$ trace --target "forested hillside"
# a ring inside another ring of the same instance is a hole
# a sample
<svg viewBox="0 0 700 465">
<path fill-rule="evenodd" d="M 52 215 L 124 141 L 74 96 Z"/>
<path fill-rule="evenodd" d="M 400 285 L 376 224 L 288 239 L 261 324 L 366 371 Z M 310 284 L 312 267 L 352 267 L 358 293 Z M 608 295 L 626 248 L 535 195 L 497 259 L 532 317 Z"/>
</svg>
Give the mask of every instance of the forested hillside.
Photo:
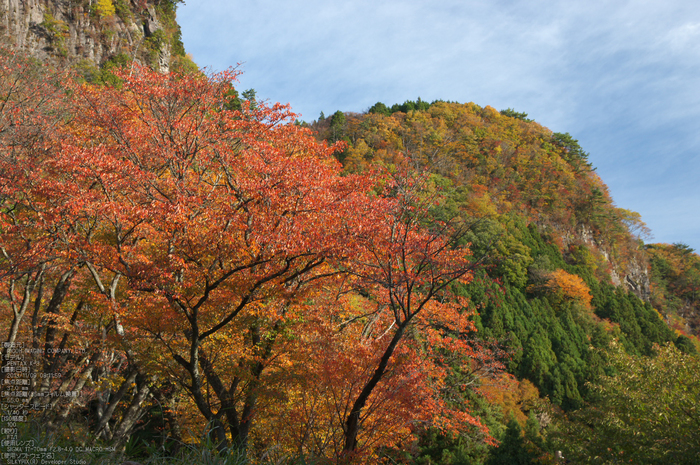
<svg viewBox="0 0 700 465">
<path fill-rule="evenodd" d="M 588 159 L 588 155 L 570 134 L 553 133 L 517 111 L 438 101 L 429 104 L 418 99 L 389 107 L 379 102 L 363 114 L 337 112 L 310 125 L 321 140 L 346 141 L 346 148 L 337 155 L 347 173 L 383 168 L 391 171 L 404 164 L 429 175 L 431 188 L 444 193 L 445 202 L 431 210 L 437 218 L 457 217 L 470 229 L 464 240 L 483 265 L 476 279 L 462 290 L 478 313 L 475 320 L 481 338 L 498 342 L 509 355 L 505 370 L 519 381 L 506 387 L 483 386 L 488 391 L 516 391 L 508 396 L 495 394 L 506 412 L 518 407 L 524 413 L 536 411 L 531 393 L 521 387 L 534 385 L 539 395 L 565 411 L 575 411 L 591 402 L 590 384 L 606 371 L 603 352 L 615 342 L 630 356 L 652 357 L 657 345 L 673 344 L 679 351 L 696 355 L 699 347 L 697 335 L 698 255 L 685 245 L 643 244 L 650 232 L 637 213 L 616 206 Z M 521 414 L 518 419 L 524 428 L 526 417 Z"/>
<path fill-rule="evenodd" d="M 287 106 L 256 101 L 254 91 L 239 92 L 234 71 L 206 75 L 181 58 L 168 74 L 154 71 L 122 54 L 89 67 L 75 59 L 42 64 L 22 52 L 3 50 L 0 54 L 0 334 L 2 338 L 2 460 L 19 464 L 28 440 L 40 459 L 92 463 L 274 463 L 541 464 L 552 463 L 695 463 L 698 455 L 700 257 L 684 244 L 644 244 L 650 233 L 638 214 L 615 205 L 583 148 L 569 133 L 554 133 L 516 111 L 443 101 L 376 104 L 364 114 L 336 112 L 311 123 L 300 122 Z M 101 25 L 118 13 L 119 2 L 96 2 L 90 17 Z M 155 2 L 156 10 L 174 13 L 175 2 Z M 145 16 L 150 2 L 131 2 Z M 145 63 L 163 72 L 157 60 Z"/>
</svg>

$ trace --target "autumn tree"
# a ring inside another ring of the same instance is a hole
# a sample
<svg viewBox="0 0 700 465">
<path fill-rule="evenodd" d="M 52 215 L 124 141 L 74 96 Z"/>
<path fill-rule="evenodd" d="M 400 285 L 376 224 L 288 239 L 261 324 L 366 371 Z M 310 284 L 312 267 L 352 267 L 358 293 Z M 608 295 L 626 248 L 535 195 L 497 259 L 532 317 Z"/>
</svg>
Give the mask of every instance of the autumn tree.
<svg viewBox="0 0 700 465">
<path fill-rule="evenodd" d="M 58 218 L 54 215 L 52 202 L 35 189 L 44 173 L 40 166 L 55 153 L 54 140 L 61 122 L 67 116 L 65 89 L 61 85 L 68 75 L 31 62 L 3 49 L 0 53 L 0 90 L 4 98 L 0 110 L 0 241 L 0 275 L 6 285 L 4 299 L 11 314 L 5 314 L 4 322 L 10 322 L 4 341 L 10 344 L 17 341 L 39 344 L 42 328 L 47 334 L 47 343 L 52 339 L 56 322 L 52 316 L 58 315 L 60 306 L 65 299 L 76 267 L 65 260 L 65 245 L 55 233 L 58 223 L 69 224 L 71 220 Z M 7 361 L 3 356 L 2 366 Z M 32 320 L 27 324 L 28 315 Z"/>
<path fill-rule="evenodd" d="M 690 334 L 696 336 L 700 331 L 700 314 L 698 310 L 700 299 L 700 257 L 686 244 L 679 243 L 674 245 L 664 244 L 651 244 L 646 246 L 646 251 L 650 259 L 651 269 L 651 303 L 669 317 L 676 315 L 685 319 L 685 325 L 679 323 L 676 329 L 685 331 L 689 330 Z"/>
<path fill-rule="evenodd" d="M 383 379 L 374 389 L 363 410 L 359 438 L 361 446 L 350 454 L 344 453 L 346 420 L 363 386 L 375 370 L 391 336 L 387 329 L 391 327 L 391 317 L 382 304 L 346 288 L 342 278 L 335 286 L 327 288 L 313 299 L 313 305 L 304 314 L 304 322 L 296 326 L 294 336 L 289 340 L 288 371 L 295 374 L 285 382 L 285 405 L 272 407 L 273 414 L 267 418 L 268 426 L 265 432 L 261 432 L 262 440 L 279 445 L 292 454 L 337 460 L 345 459 L 370 460 L 386 448 L 402 447 L 409 441 L 419 424 L 436 423 L 436 418 L 447 413 L 436 392 L 443 381 L 444 369 L 433 363 L 419 345 L 409 342 L 397 347 Z"/>
<path fill-rule="evenodd" d="M 289 303 L 325 277 L 338 272 L 329 263 L 346 253 L 348 225 L 367 222 L 353 213 L 370 200 L 364 193 L 370 185 L 367 177 L 339 177 L 339 164 L 330 156 L 336 148 L 316 143 L 306 130 L 292 124 L 294 117 L 285 106 L 243 103 L 241 111 L 227 105 L 235 73 L 227 72 L 212 76 L 164 76 L 136 67 L 132 73 L 121 72 L 122 88 L 75 86 L 78 109 L 56 163 L 65 174 L 62 190 L 73 195 L 64 215 L 84 219 L 78 231 L 90 231 L 87 235 L 68 231 L 72 254 L 89 269 L 100 290 L 105 289 L 104 303 L 126 329 L 125 339 L 144 363 L 157 367 L 186 389 L 203 418 L 211 423 L 221 448 L 228 444 L 227 431 L 235 445 L 245 448 L 255 414 L 261 375 L 272 352 L 275 335 L 286 322 Z M 159 356 L 148 356 L 148 345 L 156 343 L 164 350 Z"/>
<path fill-rule="evenodd" d="M 579 276 L 568 273 L 560 269 L 551 273 L 547 276 L 547 280 L 544 287 L 549 294 L 553 297 L 555 301 L 570 301 L 577 302 L 585 308 L 590 310 L 592 297 L 589 289 L 585 282 Z"/>
<path fill-rule="evenodd" d="M 115 289 L 118 276 L 101 291 L 95 288 L 90 271 L 71 251 L 76 239 L 87 240 L 84 217 L 71 215 L 68 209 L 75 193 L 60 166 L 62 140 L 66 138 L 65 130 L 74 114 L 68 89 L 72 76 L 68 73 L 38 65 L 15 55 L 2 52 L 0 82 L 5 98 L 0 114 L 0 200 L 0 250 L 0 276 L 7 291 L 3 304 L 4 322 L 10 323 L 4 338 L 7 343 L 20 342 L 32 350 L 31 357 L 36 376 L 31 379 L 30 392 L 34 405 L 42 405 L 42 424 L 49 429 L 59 427 L 76 409 L 84 407 L 77 396 L 65 397 L 67 390 L 91 396 L 103 382 L 116 383 L 116 391 L 124 394 L 113 396 L 96 410 L 98 423 L 110 424 L 116 435 L 100 426 L 94 433 L 125 441 L 142 411 L 140 405 L 147 394 L 143 377 L 123 352 L 115 352 L 109 341 L 111 335 L 119 326 L 108 306 L 105 312 L 93 293 L 107 295 Z M 138 374 L 139 396 L 127 394 Z M 114 410 L 124 399 L 131 408 Z M 49 398 L 49 391 L 60 394 Z"/>
<path fill-rule="evenodd" d="M 61 88 L 57 85 L 63 77 L 5 50 L 0 50 L 0 92 L 3 98 L 0 110 L 0 170 L 3 174 L 0 184 L 0 198 L 2 209 L 0 219 L 0 249 L 2 253 L 0 268 L 3 278 L 8 279 L 9 290 L 7 299 L 12 309 L 11 323 L 5 341 L 12 343 L 17 338 L 22 320 L 30 306 L 34 291 L 40 285 L 49 264 L 55 256 L 49 256 L 54 242 L 33 211 L 44 209 L 27 196 L 23 188 L 33 180 L 33 173 L 37 164 L 41 163 L 43 154 L 51 149 L 51 136 L 64 113 L 61 108 L 63 97 Z"/>
<path fill-rule="evenodd" d="M 427 226 L 429 207 L 436 201 L 432 195 L 425 195 L 423 179 L 407 176 L 400 171 L 388 180 L 384 208 L 363 212 L 363 216 L 372 217 L 371 228 L 354 232 L 360 247 L 349 264 L 351 274 L 357 278 L 362 287 L 377 304 L 377 311 L 383 313 L 383 318 L 374 317 L 383 324 L 382 338 L 373 367 L 360 385 L 344 418 L 344 452 L 351 453 L 361 447 L 358 441 L 362 427 L 369 415 L 365 410 L 373 395 L 386 380 L 388 374 L 397 363 L 397 354 L 402 344 L 411 347 L 411 341 L 425 340 L 425 350 L 437 357 L 441 349 L 475 356 L 473 348 L 466 343 L 464 336 L 475 330 L 468 318 L 470 313 L 462 311 L 465 305 L 450 293 L 450 285 L 459 282 L 469 282 L 475 263 L 471 261 L 468 249 L 455 247 L 459 234 L 450 223 L 440 222 Z M 479 425 L 478 420 L 465 414 L 464 421 Z"/>
<path fill-rule="evenodd" d="M 97 409 L 96 434 L 107 440 L 123 440 L 139 418 L 146 398 L 160 398 L 174 383 L 187 391 L 201 416 L 212 425 L 220 448 L 231 442 L 245 449 L 269 359 L 274 358 L 275 335 L 289 326 L 306 291 L 339 272 L 336 262 L 348 254 L 348 230 L 367 221 L 357 216 L 357 205 L 373 202 L 365 193 L 373 182 L 367 177 L 339 175 L 340 166 L 331 155 L 336 148 L 317 143 L 306 130 L 292 124 L 294 116 L 284 105 L 269 107 L 249 101 L 231 106 L 234 71 L 213 75 L 160 75 L 136 66 L 128 72 L 115 71 L 121 86 L 94 86 L 66 80 L 22 80 L 24 71 L 11 69 L 2 80 L 7 96 L 1 115 L 7 121 L 2 156 L 2 273 L 9 286 L 8 342 L 20 337 L 48 347 L 80 348 L 84 356 L 71 360 L 53 356 L 43 361 L 46 371 L 62 366 L 66 373 L 61 389 L 81 390 L 88 379 L 97 381 L 118 366 L 123 389 L 108 383 Z M 54 107 L 41 103 L 56 94 Z M 115 423 L 117 413 L 123 412 L 121 424 Z"/>
</svg>

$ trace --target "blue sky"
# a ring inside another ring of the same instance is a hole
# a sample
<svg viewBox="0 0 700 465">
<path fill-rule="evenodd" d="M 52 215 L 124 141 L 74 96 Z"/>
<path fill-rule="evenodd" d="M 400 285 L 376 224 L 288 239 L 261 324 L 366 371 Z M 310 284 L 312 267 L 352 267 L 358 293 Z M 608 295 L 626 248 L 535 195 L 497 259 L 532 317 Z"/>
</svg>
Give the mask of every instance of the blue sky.
<svg viewBox="0 0 700 465">
<path fill-rule="evenodd" d="M 259 98 L 287 103 L 308 122 L 338 110 L 363 112 L 379 100 L 389 105 L 419 98 L 429 101 L 439 99 L 488 105 L 497 109 L 514 108 L 554 131 L 571 133 L 587 153 L 619 207 L 639 212 L 655 236 L 650 242 L 684 242 L 700 252 L 700 9 L 693 0 L 582 1 L 576 0 L 446 0 L 438 1 L 408 0 L 299 1 L 261 0 L 189 0 L 177 9 L 185 47 L 198 65 L 219 71 L 241 63 L 240 89 L 255 88 Z"/>
</svg>

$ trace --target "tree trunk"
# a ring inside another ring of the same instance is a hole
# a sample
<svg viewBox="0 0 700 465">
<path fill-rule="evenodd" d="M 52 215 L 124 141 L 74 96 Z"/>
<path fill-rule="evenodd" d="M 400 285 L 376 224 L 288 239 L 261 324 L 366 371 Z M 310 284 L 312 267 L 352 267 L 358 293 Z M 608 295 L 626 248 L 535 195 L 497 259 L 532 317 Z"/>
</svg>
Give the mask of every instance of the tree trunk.
<svg viewBox="0 0 700 465">
<path fill-rule="evenodd" d="M 373 375 L 365 385 L 355 401 L 345 424 L 344 433 L 345 438 L 344 453 L 353 452 L 357 447 L 357 438 L 359 433 L 361 412 L 365 405 L 369 397 L 384 375 L 388 363 L 404 333 L 410 321 L 409 319 L 399 326 L 390 343 L 385 350 Z"/>
<path fill-rule="evenodd" d="M 115 446 L 119 448 L 123 447 L 126 442 L 133 431 L 138 420 L 142 417 L 145 412 L 144 408 L 141 406 L 150 393 L 150 389 L 145 377 L 139 374 L 137 377 L 137 383 L 138 389 L 131 403 L 124 414 L 113 436 L 113 441 L 115 442 Z"/>
<path fill-rule="evenodd" d="M 107 437 L 109 433 L 106 427 L 114 412 L 118 404 L 123 398 L 131 386 L 131 385 L 136 379 L 138 372 L 136 369 L 132 369 L 128 374 L 118 390 L 114 395 L 110 396 L 110 400 L 108 406 L 102 413 L 98 423 L 95 429 L 95 435 L 93 443 L 97 441 L 104 431 L 108 434 L 104 436 L 109 440 L 112 438 Z"/>
</svg>

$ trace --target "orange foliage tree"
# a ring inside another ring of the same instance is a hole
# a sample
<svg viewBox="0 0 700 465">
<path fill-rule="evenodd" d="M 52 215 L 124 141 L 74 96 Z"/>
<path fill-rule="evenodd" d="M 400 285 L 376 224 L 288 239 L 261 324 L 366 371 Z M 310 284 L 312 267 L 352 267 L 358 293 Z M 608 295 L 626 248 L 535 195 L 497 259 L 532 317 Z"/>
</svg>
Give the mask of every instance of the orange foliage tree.
<svg viewBox="0 0 700 465">
<path fill-rule="evenodd" d="M 326 261 L 344 253 L 346 224 L 353 223 L 354 203 L 363 201 L 368 182 L 364 177 L 339 177 L 339 165 L 330 155 L 335 149 L 316 143 L 306 130 L 290 124 L 294 117 L 285 106 L 248 106 L 241 110 L 230 109 L 230 91 L 236 74 L 228 72 L 209 77 L 193 75 L 178 77 L 160 75 L 138 67 L 133 74 L 117 74 L 123 81 L 122 88 L 75 87 L 79 108 L 70 128 L 73 137 L 63 139 L 58 165 L 71 181 L 60 179 L 64 190 L 76 192 L 65 214 L 83 219 L 91 237 L 73 235 L 72 251 L 90 270 L 97 284 L 124 277 L 128 285 L 119 292 L 109 292 L 110 306 L 129 333 L 127 337 L 137 347 L 144 338 L 161 346 L 165 356 L 154 361 L 186 388 L 202 416 L 212 424 L 220 446 L 228 444 L 226 429 L 235 444 L 244 448 L 256 410 L 257 388 L 277 331 L 286 323 L 287 302 L 324 277 L 334 273 Z"/>
<path fill-rule="evenodd" d="M 314 295 L 294 338 L 289 345 L 289 363 L 296 376 L 286 381 L 288 405 L 277 409 L 271 424 L 284 424 L 284 428 L 269 427 L 268 439 L 288 445 L 289 452 L 345 460 L 378 460 L 377 453 L 383 449 L 405 446 L 419 429 L 432 425 L 449 433 L 474 428 L 486 440 L 490 440 L 487 429 L 463 405 L 457 408 L 443 397 L 444 392 L 468 388 L 445 385 L 453 367 L 468 371 L 479 365 L 487 364 L 493 369 L 503 369 L 484 348 L 470 340 L 474 329 L 466 303 L 452 294 L 451 285 L 457 282 L 469 282 L 474 265 L 468 249 L 454 246 L 461 233 L 450 224 L 440 223 L 426 229 L 429 208 L 436 199 L 434 195 L 426 195 L 422 179 L 396 175 L 385 180 L 386 192 L 373 203 L 358 205 L 358 215 L 369 221 L 352 229 L 352 252 L 339 263 L 344 272 Z"/>
<path fill-rule="evenodd" d="M 125 440 L 142 411 L 138 408 L 148 391 L 142 378 L 124 352 L 116 352 L 110 348 L 109 333 L 120 326 L 108 306 L 104 312 L 90 272 L 72 249 L 77 239 L 84 242 L 93 239 L 84 217 L 70 214 L 70 204 L 80 201 L 80 193 L 73 189 L 69 175 L 61 168 L 62 150 L 61 141 L 67 138 L 66 125 L 75 113 L 65 87 L 70 78 L 68 74 L 37 65 L 14 55 L 1 52 L 0 83 L 5 100 L 0 111 L 0 217 L 0 277 L 6 290 L 2 305 L 4 341 L 10 344 L 17 342 L 31 349 L 32 366 L 36 372 L 31 379 L 30 390 L 34 405 L 42 405 L 44 424 L 52 428 L 63 422 L 82 403 L 78 396 L 66 396 L 66 391 L 97 394 L 99 423 L 111 421 L 112 430 L 107 433 L 108 439 Z M 101 383 L 119 371 L 123 379 L 113 378 L 117 388 L 110 407 L 98 391 Z M 138 386 L 138 394 L 128 401 L 129 406 L 118 415 L 115 409 L 135 380 Z M 116 276 L 102 289 L 107 297 L 115 291 L 118 280 Z"/>
<path fill-rule="evenodd" d="M 440 363 L 442 351 L 464 354 L 465 358 L 474 355 L 473 347 L 466 343 L 464 336 L 475 330 L 467 312 L 463 310 L 466 305 L 449 292 L 453 283 L 470 281 L 475 264 L 471 261 L 468 249 L 455 246 L 461 234 L 450 223 L 434 222 L 431 229 L 425 229 L 430 207 L 437 200 L 431 195 L 424 195 L 423 178 L 415 178 L 400 168 L 385 186 L 390 193 L 384 198 L 385 208 L 363 211 L 363 216 L 372 218 L 370 229 L 359 229 L 355 232 L 358 248 L 350 260 L 349 271 L 361 289 L 368 294 L 376 305 L 371 333 L 381 335 L 373 337 L 373 355 L 365 369 L 366 375 L 360 378 L 344 412 L 344 453 L 353 453 L 360 447 L 358 440 L 363 423 L 369 423 L 372 404 L 378 397 L 376 393 L 386 381 L 387 374 L 398 370 L 402 363 L 413 363 L 421 359 L 424 378 L 434 384 L 432 394 L 437 393 L 447 371 Z M 423 415 L 442 416 L 442 421 L 449 423 L 447 411 L 438 398 L 433 397 L 433 402 L 424 404 Z M 478 420 L 461 411 L 458 424 L 469 423 L 480 426 Z M 411 338 L 407 335 L 412 331 L 417 332 Z"/>
<path fill-rule="evenodd" d="M 101 399 L 94 434 L 110 441 L 125 442 L 151 398 L 162 404 L 184 392 L 221 447 L 247 447 L 254 422 L 264 414 L 265 426 L 280 412 L 292 413 L 290 424 L 314 433 L 306 436 L 287 429 L 286 441 L 309 453 L 350 457 L 401 442 L 419 421 L 454 430 L 469 424 L 488 432 L 468 411 L 449 408 L 441 397 L 451 362 L 483 358 L 482 351 L 467 340 L 474 329 L 464 303 L 450 292 L 453 283 L 470 281 L 473 266 L 468 249 L 455 246 L 460 233 L 449 224 L 429 221 L 434 198 L 425 195 L 420 180 L 410 176 L 340 175 L 341 167 L 331 154 L 340 147 L 317 143 L 308 130 L 293 124 L 294 116 L 285 105 L 242 105 L 233 98 L 234 71 L 211 75 L 161 75 L 136 66 L 128 72 L 115 71 L 120 87 L 100 87 L 66 81 L 55 102 L 62 112 L 57 119 L 28 119 L 27 145 L 16 153 L 5 147 L 0 162 L 2 270 L 15 323 L 8 325 L 8 340 L 20 338 L 48 348 L 74 348 L 78 358 L 47 357 L 45 372 L 62 365 L 70 375 L 60 382 L 62 390 L 86 390 L 89 378 L 98 381 L 91 394 Z M 19 327 L 31 304 L 35 305 L 32 322 Z M 177 437 L 178 419 L 167 411 L 172 433 Z M 64 411 L 65 415 L 78 403 L 77 397 Z M 312 426 L 314 415 L 326 419 Z"/>
<path fill-rule="evenodd" d="M 573 301 L 582 305 L 587 309 L 591 309 L 591 304 L 592 296 L 589 288 L 580 276 L 577 276 L 560 269 L 549 274 L 545 283 L 544 288 L 554 296 L 556 300 Z"/>
</svg>

